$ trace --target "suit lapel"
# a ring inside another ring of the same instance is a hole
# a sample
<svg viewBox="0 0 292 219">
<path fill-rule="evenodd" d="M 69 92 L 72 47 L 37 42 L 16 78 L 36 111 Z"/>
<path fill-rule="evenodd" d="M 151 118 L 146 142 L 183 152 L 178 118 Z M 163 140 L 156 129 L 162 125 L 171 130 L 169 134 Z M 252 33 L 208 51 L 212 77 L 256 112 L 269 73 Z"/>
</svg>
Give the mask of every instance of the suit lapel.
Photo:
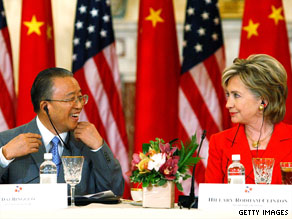
<svg viewBox="0 0 292 219">
<path fill-rule="evenodd" d="M 42 139 L 42 144 L 39 148 L 38 152 L 30 154 L 35 162 L 36 165 L 39 171 L 39 168 L 41 164 L 44 160 L 44 153 L 46 153 L 46 150 Z M 36 118 L 34 118 L 29 124 L 28 122 L 25 132 L 29 132 L 33 133 L 40 134 L 40 132 L 37 126 L 36 122 Z"/>
</svg>

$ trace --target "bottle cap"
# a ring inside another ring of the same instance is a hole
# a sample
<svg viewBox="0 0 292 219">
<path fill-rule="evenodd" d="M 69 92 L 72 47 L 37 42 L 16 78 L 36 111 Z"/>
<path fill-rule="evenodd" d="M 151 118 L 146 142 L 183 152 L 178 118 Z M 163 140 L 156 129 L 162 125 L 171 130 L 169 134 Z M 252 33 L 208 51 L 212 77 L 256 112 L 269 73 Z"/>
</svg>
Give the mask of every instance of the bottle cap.
<svg viewBox="0 0 292 219">
<path fill-rule="evenodd" d="M 232 156 L 232 160 L 235 161 L 240 161 L 240 154 L 233 154 Z"/>
<path fill-rule="evenodd" d="M 52 159 L 52 153 L 44 153 L 44 158 L 45 160 Z"/>
</svg>

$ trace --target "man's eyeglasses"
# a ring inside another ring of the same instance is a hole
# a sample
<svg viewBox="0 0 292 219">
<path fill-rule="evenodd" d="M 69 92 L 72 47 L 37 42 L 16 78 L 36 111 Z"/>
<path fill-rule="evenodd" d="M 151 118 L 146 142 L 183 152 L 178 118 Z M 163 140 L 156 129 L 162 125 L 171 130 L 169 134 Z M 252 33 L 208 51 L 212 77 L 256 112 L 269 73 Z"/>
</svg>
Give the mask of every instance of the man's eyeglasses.
<svg viewBox="0 0 292 219">
<path fill-rule="evenodd" d="M 60 100 L 47 99 L 44 101 L 51 101 L 64 102 L 71 103 L 73 106 L 73 104 L 77 104 L 79 101 L 82 105 L 86 105 L 88 102 L 88 95 L 84 94 L 86 95 L 76 97 L 76 96 L 72 98 L 68 99 Z"/>
</svg>

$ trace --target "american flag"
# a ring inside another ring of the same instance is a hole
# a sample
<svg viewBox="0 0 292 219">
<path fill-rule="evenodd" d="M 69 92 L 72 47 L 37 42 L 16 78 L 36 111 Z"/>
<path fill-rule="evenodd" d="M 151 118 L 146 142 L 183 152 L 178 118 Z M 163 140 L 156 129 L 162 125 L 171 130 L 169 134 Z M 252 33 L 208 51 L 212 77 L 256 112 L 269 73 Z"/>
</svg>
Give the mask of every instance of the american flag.
<svg viewBox="0 0 292 219">
<path fill-rule="evenodd" d="M 82 90 L 89 95 L 89 101 L 85 108 L 85 113 L 82 113 L 81 120 L 88 120 L 94 124 L 104 139 L 109 145 L 115 156 L 121 164 L 126 183 L 124 197 L 129 194 L 128 189 L 129 178 L 124 174 L 129 170 L 128 151 L 128 143 L 122 106 L 120 78 L 118 68 L 118 62 L 115 50 L 115 45 L 110 6 L 110 1 L 106 0 L 78 0 L 77 5 L 75 24 L 75 30 L 73 42 L 73 70 L 75 78 L 78 80 Z"/>
<path fill-rule="evenodd" d="M 221 25 L 220 16 L 219 14 L 217 0 L 188 0 L 186 10 L 186 15 L 184 27 L 183 58 L 179 91 L 179 119 L 180 137 L 183 139 L 188 139 L 196 132 L 199 139 L 204 129 L 207 131 L 207 138 L 204 142 L 199 156 L 203 158 L 196 168 L 196 184 L 204 182 L 204 174 L 208 156 L 208 142 L 211 134 L 218 132 L 229 126 L 229 121 L 227 112 L 225 109 L 225 95 L 221 85 L 221 73 L 225 66 L 225 58 Z M 184 192 L 189 192 L 190 182 L 183 183 Z"/>
<path fill-rule="evenodd" d="M 2 131 L 15 127 L 15 103 L 16 99 L 15 98 L 14 81 L 12 65 L 11 52 L 11 48 L 9 34 L 7 25 L 6 20 L 5 13 L 2 0 L 0 0 L 0 13 L 1 11 L 0 18 L 0 95 L 1 93 L 0 100 L 0 131 Z"/>
</svg>

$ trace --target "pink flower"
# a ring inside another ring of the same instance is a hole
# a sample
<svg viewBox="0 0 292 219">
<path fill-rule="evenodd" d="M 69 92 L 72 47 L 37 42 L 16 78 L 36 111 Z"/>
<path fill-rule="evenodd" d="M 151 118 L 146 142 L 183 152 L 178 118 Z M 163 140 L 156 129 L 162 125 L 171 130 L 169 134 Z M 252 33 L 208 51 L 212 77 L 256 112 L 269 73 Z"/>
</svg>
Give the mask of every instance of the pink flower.
<svg viewBox="0 0 292 219">
<path fill-rule="evenodd" d="M 177 149 L 177 147 L 175 147 L 171 148 L 171 145 L 168 143 L 164 144 L 160 143 L 159 146 L 161 153 L 163 153 L 167 154 L 168 157 L 172 156 L 173 154 Z"/>
<path fill-rule="evenodd" d="M 137 169 L 138 169 L 137 166 L 137 165 L 141 160 L 140 156 L 136 153 L 134 153 L 133 156 L 131 163 L 131 170 L 133 171 Z"/>
<path fill-rule="evenodd" d="M 166 161 L 164 165 L 162 165 L 159 171 L 164 175 L 166 179 L 170 180 L 174 180 L 176 178 L 175 175 L 178 169 L 178 166 L 179 156 L 174 156 L 172 157 L 171 157 Z"/>
</svg>

